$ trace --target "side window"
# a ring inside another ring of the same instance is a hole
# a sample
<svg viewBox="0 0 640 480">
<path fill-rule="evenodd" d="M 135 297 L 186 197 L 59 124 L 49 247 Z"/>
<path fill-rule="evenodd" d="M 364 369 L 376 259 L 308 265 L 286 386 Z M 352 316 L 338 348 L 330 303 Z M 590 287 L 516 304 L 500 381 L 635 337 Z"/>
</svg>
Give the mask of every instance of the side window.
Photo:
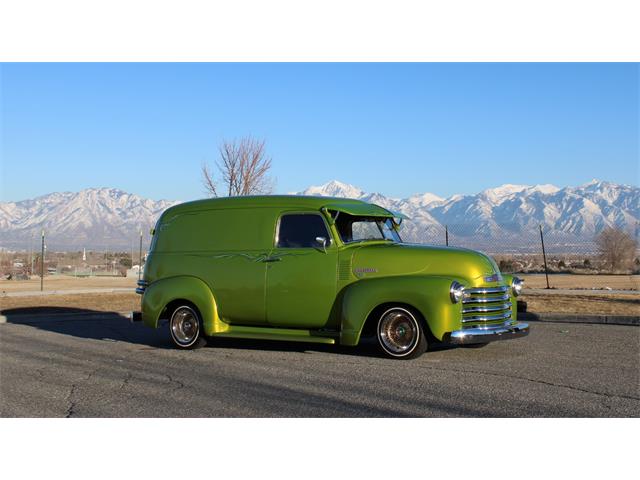
<svg viewBox="0 0 640 480">
<path fill-rule="evenodd" d="M 286 214 L 281 217 L 279 226 L 277 247 L 282 248 L 300 248 L 317 247 L 316 237 L 325 237 L 328 241 L 330 237 L 324 222 L 321 216 L 316 214 Z"/>
</svg>

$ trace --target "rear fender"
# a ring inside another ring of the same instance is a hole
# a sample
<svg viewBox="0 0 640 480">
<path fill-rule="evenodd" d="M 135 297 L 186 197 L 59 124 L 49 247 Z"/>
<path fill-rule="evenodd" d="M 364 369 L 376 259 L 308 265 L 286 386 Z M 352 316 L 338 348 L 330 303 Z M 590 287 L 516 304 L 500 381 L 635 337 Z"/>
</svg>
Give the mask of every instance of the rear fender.
<svg viewBox="0 0 640 480">
<path fill-rule="evenodd" d="M 142 300 L 142 319 L 145 325 L 157 328 L 160 316 L 167 305 L 176 300 L 186 300 L 195 305 L 202 317 L 204 333 L 210 335 L 228 330 L 228 324 L 220 320 L 216 301 L 210 288 L 199 278 L 191 276 L 177 276 L 159 280 L 152 283 L 146 288 Z"/>
</svg>

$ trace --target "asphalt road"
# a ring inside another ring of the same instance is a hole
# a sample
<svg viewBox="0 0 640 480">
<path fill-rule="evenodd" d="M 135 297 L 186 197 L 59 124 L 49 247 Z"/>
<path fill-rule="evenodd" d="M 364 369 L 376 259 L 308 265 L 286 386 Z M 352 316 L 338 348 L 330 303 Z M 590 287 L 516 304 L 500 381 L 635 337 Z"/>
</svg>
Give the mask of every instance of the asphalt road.
<svg viewBox="0 0 640 480">
<path fill-rule="evenodd" d="M 261 341 L 216 340 L 208 347 L 192 352 L 171 349 L 167 332 L 133 325 L 121 316 L 36 316 L 8 317 L 8 322 L 0 325 L 0 415 L 4 417 L 413 417 L 510 417 L 514 416 L 575 417 L 640 416 L 640 328 L 632 326 L 532 323 L 531 334 L 524 339 L 496 342 L 482 348 L 440 348 L 412 361 L 397 361 L 380 358 L 372 347 L 355 348 Z"/>
</svg>

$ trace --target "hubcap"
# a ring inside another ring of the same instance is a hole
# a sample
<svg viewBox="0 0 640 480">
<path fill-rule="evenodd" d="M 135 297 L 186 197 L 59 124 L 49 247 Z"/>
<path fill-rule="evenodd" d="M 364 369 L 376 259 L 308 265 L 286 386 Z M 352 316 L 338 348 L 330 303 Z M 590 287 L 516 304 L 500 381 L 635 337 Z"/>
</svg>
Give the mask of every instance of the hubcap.
<svg viewBox="0 0 640 480">
<path fill-rule="evenodd" d="M 199 323 L 195 313 L 190 307 L 180 307 L 173 313 L 171 320 L 171 327 L 173 335 L 177 342 L 183 345 L 189 345 L 197 338 L 199 331 Z"/>
<path fill-rule="evenodd" d="M 402 309 L 394 309 L 385 313 L 379 322 L 378 332 L 381 342 L 385 348 L 387 350 L 394 354 L 401 354 L 409 352 L 415 346 L 419 334 L 414 317 L 408 312 Z"/>
</svg>

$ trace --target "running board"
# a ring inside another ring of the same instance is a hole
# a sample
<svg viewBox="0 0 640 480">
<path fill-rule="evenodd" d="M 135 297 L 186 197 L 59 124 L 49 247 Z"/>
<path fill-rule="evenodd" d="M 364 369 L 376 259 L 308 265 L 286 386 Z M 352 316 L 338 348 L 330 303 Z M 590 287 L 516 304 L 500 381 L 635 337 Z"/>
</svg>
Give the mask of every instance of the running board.
<svg viewBox="0 0 640 480">
<path fill-rule="evenodd" d="M 212 337 L 236 338 L 247 339 L 292 341 L 327 344 L 336 344 L 336 339 L 332 335 L 338 336 L 340 333 L 323 333 L 311 330 L 287 329 L 279 328 L 259 327 L 237 326 L 229 326 L 228 330 L 220 333 L 214 333 Z"/>
</svg>

